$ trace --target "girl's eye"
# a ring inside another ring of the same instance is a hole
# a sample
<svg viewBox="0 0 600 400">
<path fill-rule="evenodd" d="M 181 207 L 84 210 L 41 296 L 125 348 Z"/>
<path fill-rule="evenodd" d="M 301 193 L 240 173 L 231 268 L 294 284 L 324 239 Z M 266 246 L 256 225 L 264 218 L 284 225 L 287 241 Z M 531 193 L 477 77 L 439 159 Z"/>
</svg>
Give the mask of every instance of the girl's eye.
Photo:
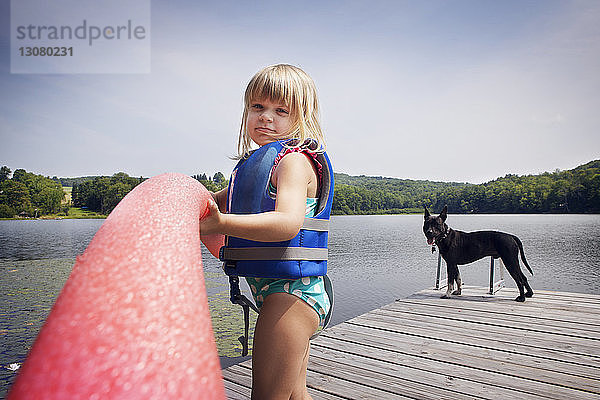
<svg viewBox="0 0 600 400">
<path fill-rule="evenodd" d="M 255 103 L 257 104 L 253 104 L 252 103 L 251 108 L 256 109 L 262 109 L 264 108 L 261 104 Z"/>
<path fill-rule="evenodd" d="M 283 114 L 287 114 L 286 115 L 290 113 L 285 109 L 281 108 L 277 108 L 277 110 L 276 111 Z"/>
</svg>

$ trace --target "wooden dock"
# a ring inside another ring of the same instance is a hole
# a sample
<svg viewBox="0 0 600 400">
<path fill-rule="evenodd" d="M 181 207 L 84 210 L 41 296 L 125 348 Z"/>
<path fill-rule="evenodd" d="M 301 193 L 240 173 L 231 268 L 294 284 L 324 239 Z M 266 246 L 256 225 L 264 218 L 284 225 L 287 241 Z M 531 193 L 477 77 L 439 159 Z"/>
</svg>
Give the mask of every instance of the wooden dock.
<svg viewBox="0 0 600 400">
<path fill-rule="evenodd" d="M 314 399 L 566 399 L 600 399 L 600 295 L 592 295 L 538 290 L 532 298 L 523 303 L 514 302 L 516 290 L 506 288 L 492 296 L 486 294 L 488 288 L 465 287 L 462 296 L 451 299 L 440 299 L 440 291 L 425 290 L 330 328 L 312 342 L 308 369 L 307 384 Z M 222 370 L 229 399 L 249 399 L 251 383 L 251 360 Z"/>
</svg>

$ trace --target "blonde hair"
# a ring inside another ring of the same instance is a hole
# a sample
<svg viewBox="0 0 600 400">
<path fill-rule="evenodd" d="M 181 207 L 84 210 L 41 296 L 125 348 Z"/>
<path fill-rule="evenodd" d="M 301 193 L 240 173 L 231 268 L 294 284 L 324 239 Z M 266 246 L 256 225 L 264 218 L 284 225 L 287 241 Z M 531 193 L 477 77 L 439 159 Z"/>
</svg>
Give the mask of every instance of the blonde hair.
<svg viewBox="0 0 600 400">
<path fill-rule="evenodd" d="M 265 67 L 254 75 L 247 86 L 244 97 L 244 107 L 238 141 L 238 158 L 244 158 L 251 152 L 252 140 L 248 134 L 246 123 L 251 102 L 264 99 L 268 99 L 285 104 L 290 110 L 290 116 L 293 122 L 287 139 L 297 139 L 297 143 L 302 143 L 311 139 L 318 142 L 317 151 L 324 151 L 325 147 L 324 138 L 319 120 L 319 108 L 316 87 L 311 77 L 298 67 L 286 64 L 278 64 Z"/>
</svg>

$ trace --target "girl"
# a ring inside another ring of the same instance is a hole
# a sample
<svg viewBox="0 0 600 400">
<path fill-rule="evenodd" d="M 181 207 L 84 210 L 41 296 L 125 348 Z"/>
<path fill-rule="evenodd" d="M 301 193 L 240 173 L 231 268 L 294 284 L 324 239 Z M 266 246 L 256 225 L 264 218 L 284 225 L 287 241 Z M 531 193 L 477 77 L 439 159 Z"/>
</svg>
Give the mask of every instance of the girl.
<svg viewBox="0 0 600 400">
<path fill-rule="evenodd" d="M 238 142 L 238 163 L 231 176 L 229 188 L 213 194 L 215 202 L 210 204 L 208 214 L 200 223 L 201 234 L 221 233 L 227 235 L 227 241 L 222 253 L 226 274 L 245 276 L 260 311 L 254 333 L 252 364 L 252 399 L 310 399 L 306 386 L 306 372 L 309 353 L 309 341 L 330 314 L 331 301 L 326 291 L 327 227 L 333 194 L 333 177 L 331 165 L 324 151 L 324 141 L 319 121 L 319 108 L 314 82 L 303 70 L 290 65 L 280 64 L 264 68 L 252 78 L 245 92 L 243 117 Z"/>
</svg>

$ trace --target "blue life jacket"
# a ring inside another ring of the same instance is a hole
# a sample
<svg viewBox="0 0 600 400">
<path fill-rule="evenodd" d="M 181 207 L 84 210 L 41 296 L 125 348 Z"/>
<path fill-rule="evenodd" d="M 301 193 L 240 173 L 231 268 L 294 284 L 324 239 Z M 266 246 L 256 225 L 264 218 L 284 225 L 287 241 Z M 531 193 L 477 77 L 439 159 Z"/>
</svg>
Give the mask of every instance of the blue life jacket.
<svg viewBox="0 0 600 400">
<path fill-rule="evenodd" d="M 327 249 L 329 220 L 333 197 L 334 180 L 332 167 L 329 159 L 325 152 L 316 153 L 317 160 L 323 166 L 318 208 L 314 217 L 305 218 L 304 223 L 298 234 L 292 240 L 277 242 L 262 242 L 243 239 L 231 236 L 227 237 L 225 246 L 221 248 L 220 258 L 224 263 L 223 269 L 227 275 L 287 279 L 296 279 L 309 276 L 325 276 L 327 271 Z M 252 214 L 275 210 L 275 200 L 269 195 L 268 188 L 272 170 L 278 155 L 285 150 L 286 143 L 290 146 L 290 141 L 278 141 L 263 146 L 256 150 L 247 158 L 239 162 L 232 172 L 228 190 L 228 212 L 238 214 Z"/>
</svg>

